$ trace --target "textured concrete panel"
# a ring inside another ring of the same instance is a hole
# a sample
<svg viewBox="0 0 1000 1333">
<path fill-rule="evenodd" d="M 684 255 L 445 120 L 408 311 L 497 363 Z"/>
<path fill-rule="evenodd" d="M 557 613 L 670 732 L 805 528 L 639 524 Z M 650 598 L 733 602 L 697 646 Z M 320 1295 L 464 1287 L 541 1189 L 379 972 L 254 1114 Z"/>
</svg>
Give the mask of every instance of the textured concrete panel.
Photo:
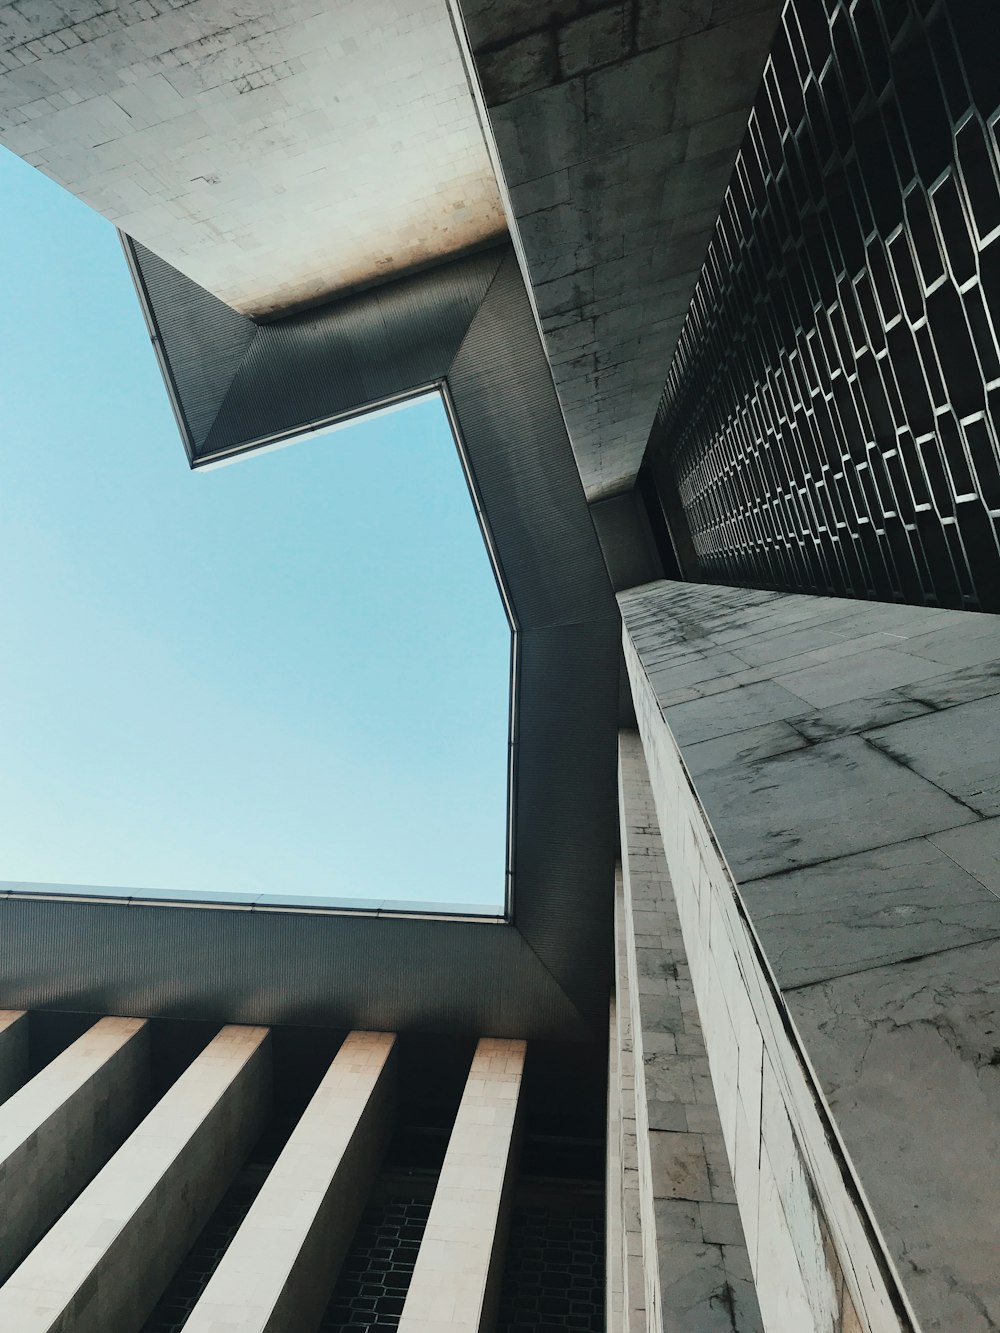
<svg viewBox="0 0 1000 1333">
<path fill-rule="evenodd" d="M 877 1206 L 905 1282 L 917 1301 L 923 1329 L 963 1333 L 991 1333 L 1000 1326 L 1000 1268 L 997 1263 L 997 1224 L 1000 1176 L 1000 945 L 994 941 L 939 953 L 892 967 L 878 968 L 791 991 L 787 1000 L 816 1065 L 873 1203 Z"/>
<path fill-rule="evenodd" d="M 955 1162 L 950 1143 L 990 1145 L 1000 1130 L 993 961 L 1000 937 L 1000 832 L 996 759 L 1000 712 L 1000 620 L 993 615 L 663 582 L 622 595 L 620 602 L 662 725 L 675 725 L 698 789 L 790 1010 L 802 1024 L 808 1054 L 923 1328 L 988 1330 L 997 1321 L 994 1225 L 1000 1194 L 985 1146 L 976 1172 Z M 771 1149 L 760 1161 L 759 1190 L 781 1189 L 781 1169 Z M 801 699 L 808 710 L 773 721 L 773 689 Z M 706 726 L 714 711 L 735 729 L 700 741 L 692 719 Z M 770 1093 L 779 1125 L 780 1080 Z"/>
<path fill-rule="evenodd" d="M 102 1018 L 30 1080 L 0 1108 L 0 1281 L 7 1277 L 77 1193 L 92 1178 L 132 1130 L 147 1107 L 149 1091 L 149 1040 L 145 1019 Z"/>
<path fill-rule="evenodd" d="M 717 768 L 699 778 L 699 791 L 713 817 L 726 831 L 726 854 L 741 882 L 860 851 L 972 822 L 976 817 L 968 808 L 906 766 L 894 762 L 859 736 L 848 736 L 770 757 Z"/>
<path fill-rule="evenodd" d="M 722 202 L 780 10 L 777 0 L 594 0 L 585 4 L 570 0 L 462 0 L 462 9 L 523 248 L 559 395 L 589 499 L 624 491 L 637 472 L 669 365 Z"/>
<path fill-rule="evenodd" d="M 744 896 L 758 929 L 767 941 L 769 960 L 782 987 L 795 987 L 971 943 L 1000 938 L 1000 878 L 992 889 L 977 875 L 962 868 L 954 855 L 939 849 L 939 840 L 956 840 L 967 830 L 962 828 L 857 854 L 834 858 L 776 876 L 756 879 L 744 885 Z M 966 826 L 969 835 L 990 831 L 991 822 Z M 970 841 L 970 850 L 981 845 Z"/>
<path fill-rule="evenodd" d="M 480 1039 L 475 1052 L 399 1324 L 399 1333 L 485 1333 L 494 1325 L 498 1278 L 506 1241 L 508 1192 L 515 1172 L 515 1132 L 526 1045 L 520 1040 Z"/>
<path fill-rule="evenodd" d="M 186 1333 L 295 1333 L 318 1326 L 383 1156 L 391 1126 L 393 1093 L 393 1035 L 353 1032 L 345 1040 L 185 1326 Z"/>
<path fill-rule="evenodd" d="M 24 1080 L 28 1065 L 28 1015 L 22 1010 L 0 1010 L 0 1104 L 16 1090 Z"/>
<path fill-rule="evenodd" d="M 504 232 L 506 220 L 444 0 L 341 0 L 324 6 L 308 0 L 245 0 L 236 8 L 216 0 L 130 0 L 109 6 L 98 0 L 82 0 L 67 7 L 45 2 L 0 10 L 0 140 L 206 289 L 245 314 L 267 314 L 442 257 Z"/>
<path fill-rule="evenodd" d="M 0 1290 L 0 1328 L 32 1333 L 136 1333 L 176 1267 L 210 1215 L 263 1126 L 270 1102 L 270 1052 L 266 1028 L 225 1027 L 180 1077 L 110 1161 L 43 1238 Z"/>
<path fill-rule="evenodd" d="M 605 1284 L 605 1304 L 608 1333 L 624 1333 L 624 1256 L 622 1130 L 624 1123 L 620 1078 L 620 1058 L 616 1001 L 613 995 L 609 1017 L 607 1135 L 605 1187 L 606 1207 Z"/>
</svg>

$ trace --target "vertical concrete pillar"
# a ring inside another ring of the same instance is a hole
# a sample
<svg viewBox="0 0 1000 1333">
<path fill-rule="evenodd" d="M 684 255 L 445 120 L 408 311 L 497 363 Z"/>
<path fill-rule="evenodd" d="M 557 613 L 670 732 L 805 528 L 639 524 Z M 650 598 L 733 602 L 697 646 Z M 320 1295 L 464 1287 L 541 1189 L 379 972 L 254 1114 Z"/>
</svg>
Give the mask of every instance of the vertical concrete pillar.
<svg viewBox="0 0 1000 1333">
<path fill-rule="evenodd" d="M 318 1326 L 387 1146 L 394 1109 L 394 1035 L 356 1032 L 348 1035 L 185 1326 L 185 1333 L 307 1333 Z"/>
<path fill-rule="evenodd" d="M 0 1103 L 4 1102 L 23 1083 L 28 1067 L 28 1016 L 24 1011 L 10 1010 L 0 1010 Z"/>
<path fill-rule="evenodd" d="M 619 1117 L 617 1127 L 618 1148 L 621 1165 L 620 1191 L 621 1231 L 616 1263 L 621 1275 L 622 1333 L 647 1333 L 645 1278 L 640 1210 L 632 1005 L 625 935 L 622 874 L 619 866 L 616 870 L 616 902 L 615 935 L 616 961 L 615 1027 L 612 1036 L 616 1049 Z"/>
<path fill-rule="evenodd" d="M 606 1326 L 609 1333 L 623 1333 L 623 1252 L 621 1135 L 620 1131 L 622 1103 L 619 1081 L 619 1056 L 617 1034 L 616 1000 L 612 994 L 609 1011 L 609 1035 L 605 1203 L 606 1209 L 605 1292 Z"/>
<path fill-rule="evenodd" d="M 515 1168 L 514 1136 L 526 1047 L 524 1041 L 483 1038 L 479 1041 L 449 1144 L 399 1325 L 399 1333 L 484 1333 L 493 1327 L 499 1279 L 506 1241 L 506 1203 Z"/>
<path fill-rule="evenodd" d="M 264 1125 L 270 1102 L 270 1066 L 267 1028 L 225 1027 L 169 1090 L 110 1161 L 44 1237 L 0 1290 L 0 1329 L 28 1333 L 137 1333 L 179 1262 L 207 1220 Z"/>
<path fill-rule="evenodd" d="M 147 1023 L 142 1019 L 102 1018 L 0 1106 L 0 1281 L 7 1277 L 78 1191 L 94 1176 L 139 1121 L 148 1104 L 149 1050 Z"/>
<path fill-rule="evenodd" d="M 617 935 L 626 948 L 618 956 L 619 979 L 627 978 L 633 1030 L 640 1209 L 649 1333 L 683 1333 L 694 1326 L 706 1333 L 759 1333 L 762 1323 L 690 970 L 639 736 L 625 731 L 620 736 L 620 824 L 622 840 L 623 891 L 618 906 Z"/>
</svg>

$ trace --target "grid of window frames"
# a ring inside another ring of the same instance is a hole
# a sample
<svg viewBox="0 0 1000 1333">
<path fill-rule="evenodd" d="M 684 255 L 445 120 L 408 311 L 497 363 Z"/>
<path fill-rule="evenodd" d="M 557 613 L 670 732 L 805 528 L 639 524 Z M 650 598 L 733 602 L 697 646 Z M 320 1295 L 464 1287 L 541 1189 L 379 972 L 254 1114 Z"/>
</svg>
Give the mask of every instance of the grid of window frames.
<svg viewBox="0 0 1000 1333">
<path fill-rule="evenodd" d="M 1000 610 L 1000 64 L 995 53 L 996 0 L 791 0 L 786 5 L 742 149 L 660 403 L 652 447 L 665 451 L 688 519 L 702 578 L 721 582 L 993 611 Z"/>
</svg>

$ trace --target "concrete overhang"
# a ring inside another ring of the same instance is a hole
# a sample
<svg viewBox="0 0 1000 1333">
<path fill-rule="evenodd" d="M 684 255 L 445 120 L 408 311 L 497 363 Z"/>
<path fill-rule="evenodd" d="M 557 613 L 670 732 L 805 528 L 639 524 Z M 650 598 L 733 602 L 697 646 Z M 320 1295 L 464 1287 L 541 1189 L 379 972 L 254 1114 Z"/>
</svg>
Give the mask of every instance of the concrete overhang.
<svg viewBox="0 0 1000 1333">
<path fill-rule="evenodd" d="M 731 174 L 781 6 L 778 0 L 347 0 L 321 6 L 306 0 L 246 0 L 237 13 L 217 0 L 80 1 L 68 9 L 32 0 L 0 10 L 0 141 L 86 201 L 125 232 L 242 315 L 268 318 L 477 249 L 512 230 L 532 292 L 554 378 L 588 500 L 606 498 L 631 487 L 643 455 L 670 362 Z"/>
<path fill-rule="evenodd" d="M 242 0 L 237 7 L 220 0 L 81 0 L 65 5 L 29 1 L 0 7 L 0 141 L 241 313 L 262 317 L 421 266 L 502 236 L 507 229 L 499 192 L 445 0 Z"/>
</svg>

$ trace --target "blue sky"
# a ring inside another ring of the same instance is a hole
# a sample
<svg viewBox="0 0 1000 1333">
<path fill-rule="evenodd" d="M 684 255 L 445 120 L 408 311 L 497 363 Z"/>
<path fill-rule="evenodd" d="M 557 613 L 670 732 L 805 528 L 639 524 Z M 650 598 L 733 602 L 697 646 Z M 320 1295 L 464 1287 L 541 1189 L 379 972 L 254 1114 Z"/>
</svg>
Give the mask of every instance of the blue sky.
<svg viewBox="0 0 1000 1333">
<path fill-rule="evenodd" d="M 509 633 L 442 408 L 435 398 L 209 472 L 190 473 L 114 229 L 41 175 L 0 149 L 0 423 L 0 880 L 176 890 L 466 903 L 498 907 L 503 896 Z"/>
</svg>

